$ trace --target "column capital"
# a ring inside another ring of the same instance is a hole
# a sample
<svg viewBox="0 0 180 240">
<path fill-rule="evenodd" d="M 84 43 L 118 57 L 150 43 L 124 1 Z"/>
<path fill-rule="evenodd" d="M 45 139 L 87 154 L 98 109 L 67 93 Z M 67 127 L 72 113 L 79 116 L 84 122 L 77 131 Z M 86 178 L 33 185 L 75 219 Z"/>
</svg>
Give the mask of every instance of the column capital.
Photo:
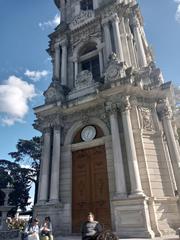
<svg viewBox="0 0 180 240">
<path fill-rule="evenodd" d="M 140 24 L 138 19 L 135 15 L 132 20 L 132 27 L 135 27 L 139 28 L 140 26 Z"/>
<path fill-rule="evenodd" d="M 79 56 L 74 56 L 72 59 L 73 62 L 78 62 L 79 60 Z"/>
<path fill-rule="evenodd" d="M 169 102 L 168 98 L 164 99 L 160 99 L 157 105 L 157 109 L 156 107 L 159 116 L 162 120 L 164 118 L 171 119 L 172 117 L 172 110 L 170 105 Z"/>
<path fill-rule="evenodd" d="M 109 16 L 108 18 L 106 18 L 102 19 L 102 24 L 103 26 L 107 26 L 110 20 Z"/>
<path fill-rule="evenodd" d="M 117 113 L 120 109 L 119 104 L 118 103 L 108 102 L 107 102 L 105 106 L 105 110 L 108 114 L 112 115 L 110 114 L 114 114 Z"/>
<path fill-rule="evenodd" d="M 67 46 L 68 42 L 67 39 L 63 39 L 60 43 L 60 46 L 63 47 Z"/>
<path fill-rule="evenodd" d="M 131 109 L 131 105 L 129 100 L 129 96 L 122 96 L 121 99 L 121 111 L 123 112 L 127 111 Z"/>
<path fill-rule="evenodd" d="M 57 42 L 54 44 L 55 50 L 58 50 L 60 46 L 60 42 Z"/>
<path fill-rule="evenodd" d="M 117 14 L 113 14 L 111 17 L 111 21 L 118 22 L 118 24 L 120 20 Z"/>
<path fill-rule="evenodd" d="M 136 96 L 131 96 L 129 100 L 130 100 L 131 107 L 137 107 L 138 105 L 138 101 Z"/>
<path fill-rule="evenodd" d="M 44 126 L 43 131 L 44 134 L 52 132 L 51 131 L 51 127 L 45 127 Z"/>
</svg>

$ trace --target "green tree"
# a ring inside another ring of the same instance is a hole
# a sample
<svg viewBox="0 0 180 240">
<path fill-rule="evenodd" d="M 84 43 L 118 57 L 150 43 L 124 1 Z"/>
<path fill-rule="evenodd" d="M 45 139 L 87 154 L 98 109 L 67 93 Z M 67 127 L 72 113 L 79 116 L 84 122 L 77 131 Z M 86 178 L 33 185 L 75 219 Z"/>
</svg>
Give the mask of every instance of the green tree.
<svg viewBox="0 0 180 240">
<path fill-rule="evenodd" d="M 29 179 L 29 174 L 30 176 L 32 171 L 31 169 L 23 168 L 18 164 L 7 160 L 0 160 L 0 189 L 7 187 L 8 183 L 13 186 L 14 190 L 10 195 L 9 200 L 9 204 L 14 206 L 16 207 L 10 211 L 12 212 L 16 212 L 17 208 L 19 207 L 23 210 L 25 210 L 27 205 L 29 205 L 28 201 L 29 197 L 29 192 L 31 185 L 31 183 Z M 0 200 L 1 198 L 0 204 L 2 205 L 4 201 L 4 194 L 1 190 L 0 195 Z"/>
<path fill-rule="evenodd" d="M 38 184 L 40 167 L 41 149 L 41 138 L 36 136 L 29 140 L 20 139 L 17 144 L 16 147 L 17 150 L 18 151 L 9 153 L 11 156 L 15 161 L 15 163 L 19 163 L 24 165 L 28 165 L 31 170 L 32 170 L 28 177 L 30 181 L 34 183 L 35 185 L 35 196 L 34 201 L 36 204 L 37 200 Z"/>
</svg>

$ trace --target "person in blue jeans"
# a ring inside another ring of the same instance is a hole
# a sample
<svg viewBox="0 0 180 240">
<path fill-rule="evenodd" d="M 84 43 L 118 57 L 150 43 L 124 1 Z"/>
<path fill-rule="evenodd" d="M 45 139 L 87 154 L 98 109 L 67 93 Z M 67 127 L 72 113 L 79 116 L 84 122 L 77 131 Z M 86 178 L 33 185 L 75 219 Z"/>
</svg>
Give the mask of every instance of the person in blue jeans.
<svg viewBox="0 0 180 240">
<path fill-rule="evenodd" d="M 81 228 L 82 238 L 82 240 L 95 240 L 100 233 L 101 233 L 103 229 L 100 223 L 99 222 L 94 220 L 94 215 L 91 211 L 88 215 L 87 220 L 88 221 L 84 222 Z"/>
</svg>

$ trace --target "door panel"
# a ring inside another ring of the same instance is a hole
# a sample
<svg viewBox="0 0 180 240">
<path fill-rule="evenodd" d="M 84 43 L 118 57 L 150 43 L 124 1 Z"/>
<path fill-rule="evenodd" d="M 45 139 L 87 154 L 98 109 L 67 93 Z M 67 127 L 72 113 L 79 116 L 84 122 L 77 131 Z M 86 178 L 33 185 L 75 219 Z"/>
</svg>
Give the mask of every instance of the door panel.
<svg viewBox="0 0 180 240">
<path fill-rule="evenodd" d="M 111 227 L 110 211 L 109 200 L 109 196 L 108 181 L 106 161 L 105 154 L 105 150 L 104 146 L 100 146 L 89 149 L 81 150 L 73 152 L 73 162 L 72 167 L 73 171 L 72 176 L 72 232 L 79 232 L 80 230 L 81 223 L 86 220 L 88 212 L 92 211 L 95 215 L 97 220 L 105 226 L 103 227 L 110 229 Z"/>
</svg>

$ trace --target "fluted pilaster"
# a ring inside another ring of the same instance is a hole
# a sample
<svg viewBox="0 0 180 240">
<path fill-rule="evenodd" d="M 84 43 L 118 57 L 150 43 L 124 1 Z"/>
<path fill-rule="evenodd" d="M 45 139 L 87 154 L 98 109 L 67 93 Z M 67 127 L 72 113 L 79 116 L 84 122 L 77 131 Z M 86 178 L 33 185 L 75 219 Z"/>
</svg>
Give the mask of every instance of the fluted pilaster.
<svg viewBox="0 0 180 240">
<path fill-rule="evenodd" d="M 117 114 L 117 108 L 116 104 L 113 104 L 111 103 L 106 106 L 106 110 L 109 114 L 110 118 L 111 129 L 112 139 L 112 144 L 114 160 L 115 177 L 116 191 L 116 197 L 123 198 L 127 195 L 126 191 L 126 187 L 124 171 L 124 167 L 122 153 L 120 137 L 119 130 Z"/>
<path fill-rule="evenodd" d="M 123 122 L 124 134 L 126 146 L 126 150 L 127 154 L 129 171 L 131 184 L 131 196 L 139 196 L 139 195 L 143 196 L 143 192 L 141 182 L 138 164 L 137 158 L 135 145 L 132 127 L 130 115 L 130 107 L 129 98 L 130 97 L 126 96 L 122 99 L 122 118 Z"/>
<path fill-rule="evenodd" d="M 44 130 L 43 137 L 43 143 L 41 159 L 40 176 L 39 180 L 38 201 L 37 203 L 43 203 L 47 201 L 48 201 L 48 195 L 49 177 L 50 160 L 51 136 L 51 130 L 52 129 L 48 128 Z"/>
</svg>

